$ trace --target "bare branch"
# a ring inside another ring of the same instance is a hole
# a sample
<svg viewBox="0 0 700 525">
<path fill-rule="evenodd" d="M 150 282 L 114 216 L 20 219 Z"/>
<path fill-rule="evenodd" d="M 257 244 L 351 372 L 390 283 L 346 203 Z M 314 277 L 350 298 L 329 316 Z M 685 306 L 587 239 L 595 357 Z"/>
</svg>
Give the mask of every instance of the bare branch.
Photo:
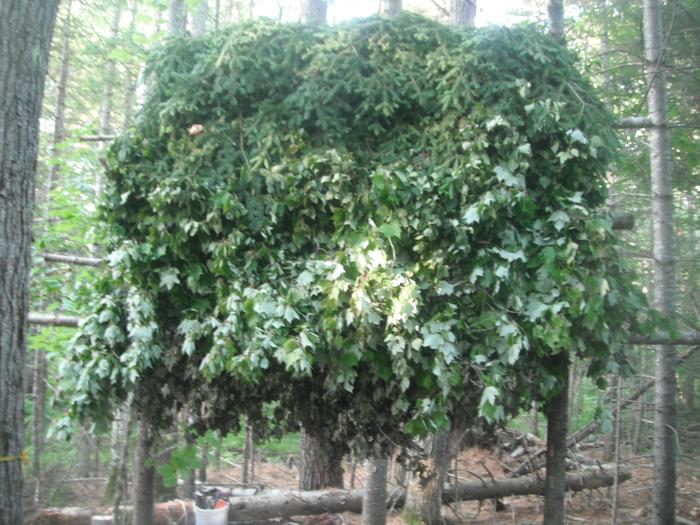
<svg viewBox="0 0 700 525">
<path fill-rule="evenodd" d="M 81 136 L 77 139 L 82 142 L 108 142 L 112 141 L 118 137 L 115 135 L 96 135 L 92 136 Z"/>
<path fill-rule="evenodd" d="M 28 322 L 31 324 L 45 326 L 78 327 L 80 320 L 78 317 L 49 314 L 34 313 L 30 312 L 28 315 Z"/>
<path fill-rule="evenodd" d="M 644 129 L 654 127 L 651 118 L 647 117 L 626 117 L 618 120 L 615 125 L 616 128 L 625 129 Z"/>
<path fill-rule="evenodd" d="M 54 262 L 86 266 L 94 266 L 92 267 L 100 266 L 104 261 L 98 258 L 68 255 L 69 254 L 43 253 L 42 258 L 47 262 Z"/>
</svg>

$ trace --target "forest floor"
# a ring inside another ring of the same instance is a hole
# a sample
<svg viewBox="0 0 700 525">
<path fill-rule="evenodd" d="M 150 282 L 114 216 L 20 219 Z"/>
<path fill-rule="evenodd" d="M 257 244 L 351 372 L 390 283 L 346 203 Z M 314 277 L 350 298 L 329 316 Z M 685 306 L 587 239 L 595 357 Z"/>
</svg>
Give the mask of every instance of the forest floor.
<svg viewBox="0 0 700 525">
<path fill-rule="evenodd" d="M 492 501 L 466 502 L 443 507 L 443 515 L 449 521 L 469 524 L 526 525 L 542 522 L 542 498 L 538 496 L 509 497 L 500 501 L 496 512 Z M 633 457 L 622 457 L 621 466 L 632 472 L 632 479 L 620 485 L 617 523 L 621 525 L 640 525 L 649 523 L 651 515 L 652 459 L 649 454 Z M 678 462 L 677 495 L 678 515 L 691 523 L 700 524 L 700 454 L 700 448 L 693 447 L 689 450 L 680 449 L 683 454 Z M 602 525 L 611 523 L 613 492 L 611 488 L 567 494 L 567 524 Z M 505 453 L 500 456 L 491 449 L 469 448 L 462 452 L 456 464 L 458 480 L 462 481 L 505 477 L 503 463 L 516 464 Z M 276 462 L 267 462 L 257 458 L 252 485 L 263 488 L 296 488 L 298 481 L 297 466 Z M 90 507 L 101 497 L 101 483 L 76 480 L 70 483 L 66 505 Z M 208 483 L 230 486 L 238 484 L 240 470 L 235 464 L 225 465 L 220 470 L 209 469 Z M 360 515 L 348 513 L 329 521 L 337 525 L 360 525 Z M 411 525 L 399 511 L 389 515 L 388 525 Z M 354 488 L 363 487 L 364 472 L 359 464 L 355 471 Z M 585 451 L 586 456 L 600 459 L 601 449 L 590 449 Z M 351 468 L 346 465 L 345 488 L 351 487 Z M 304 519 L 305 525 L 321 525 L 329 520 Z"/>
</svg>

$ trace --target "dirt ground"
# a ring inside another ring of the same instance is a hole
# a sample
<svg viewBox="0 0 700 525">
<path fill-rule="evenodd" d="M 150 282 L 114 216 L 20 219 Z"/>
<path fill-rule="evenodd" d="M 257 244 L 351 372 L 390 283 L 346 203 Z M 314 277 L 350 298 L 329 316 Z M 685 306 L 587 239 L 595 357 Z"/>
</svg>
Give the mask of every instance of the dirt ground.
<svg viewBox="0 0 700 525">
<path fill-rule="evenodd" d="M 500 501 L 496 512 L 492 501 L 463 503 L 443 507 L 443 515 L 451 522 L 478 524 L 529 525 L 542 522 L 542 498 L 537 496 L 507 498 Z M 645 455 L 636 457 L 625 457 L 621 465 L 632 472 L 632 479 L 622 484 L 619 490 L 618 525 L 638 525 L 649 523 L 651 514 L 652 457 Z M 567 524 L 610 525 L 613 493 L 612 488 L 569 493 L 567 500 Z M 681 456 L 678 463 L 677 501 L 679 517 L 700 525 L 700 461 L 697 457 Z M 460 481 L 475 480 L 481 477 L 487 479 L 505 477 L 503 464 L 512 466 L 518 462 L 511 460 L 503 453 L 500 459 L 493 450 L 468 448 L 460 456 L 452 469 Z M 260 488 L 297 488 L 297 466 L 261 461 L 259 457 L 255 467 L 253 485 Z M 94 480 L 73 480 L 67 488 L 71 505 L 88 507 L 99 498 L 104 485 Z M 209 469 L 208 483 L 230 486 L 237 486 L 240 475 L 239 465 L 223 464 L 220 470 Z M 335 524 L 360 525 L 360 516 L 348 513 L 333 520 Z M 399 512 L 393 512 L 388 519 L 389 525 L 408 525 Z M 363 487 L 364 473 L 362 467 L 358 465 L 355 472 L 354 488 Z M 351 465 L 346 465 L 345 488 L 351 487 Z M 583 452 L 590 457 L 600 456 L 600 449 L 591 449 Z M 306 525 L 315 525 L 315 521 L 311 518 Z"/>
</svg>

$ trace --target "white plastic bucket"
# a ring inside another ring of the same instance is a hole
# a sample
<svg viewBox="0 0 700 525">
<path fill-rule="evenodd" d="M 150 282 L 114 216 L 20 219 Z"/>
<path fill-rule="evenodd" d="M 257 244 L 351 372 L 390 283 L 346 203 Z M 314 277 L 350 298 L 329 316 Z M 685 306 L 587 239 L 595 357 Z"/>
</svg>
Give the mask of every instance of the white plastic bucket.
<svg viewBox="0 0 700 525">
<path fill-rule="evenodd" d="M 195 505 L 193 506 L 195 521 L 195 525 L 228 525 L 229 503 L 226 506 L 218 509 L 203 509 L 199 508 Z"/>
</svg>

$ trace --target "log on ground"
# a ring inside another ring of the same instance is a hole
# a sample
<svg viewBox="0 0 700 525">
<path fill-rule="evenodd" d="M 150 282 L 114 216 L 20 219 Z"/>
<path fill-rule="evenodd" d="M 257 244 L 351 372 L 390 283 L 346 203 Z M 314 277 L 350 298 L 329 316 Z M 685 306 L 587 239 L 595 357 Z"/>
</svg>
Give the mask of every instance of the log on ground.
<svg viewBox="0 0 700 525">
<path fill-rule="evenodd" d="M 238 525 L 275 525 L 279 519 L 288 519 L 294 516 L 349 512 L 361 513 L 362 503 L 362 491 L 332 489 L 314 491 L 276 490 L 254 496 L 232 497 L 229 518 L 230 523 Z M 460 500 L 482 500 L 512 496 L 539 495 L 544 491 L 544 480 L 533 477 L 524 477 L 515 479 L 507 479 L 471 481 L 444 487 L 443 502 L 448 503 Z M 90 525 L 90 516 L 97 514 L 105 514 L 105 509 L 46 509 L 39 512 L 31 525 Z M 155 505 L 154 525 L 168 525 L 172 523 L 193 524 L 192 502 L 179 500 Z M 566 480 L 566 489 L 571 492 L 610 486 L 614 483 L 614 473 L 610 470 L 595 469 L 581 474 L 568 474 Z M 396 510 L 404 505 L 405 492 L 392 493 L 391 504 Z M 622 470 L 619 474 L 620 483 L 630 479 L 630 472 Z M 125 508 L 125 514 L 130 514 L 130 508 Z"/>
</svg>

